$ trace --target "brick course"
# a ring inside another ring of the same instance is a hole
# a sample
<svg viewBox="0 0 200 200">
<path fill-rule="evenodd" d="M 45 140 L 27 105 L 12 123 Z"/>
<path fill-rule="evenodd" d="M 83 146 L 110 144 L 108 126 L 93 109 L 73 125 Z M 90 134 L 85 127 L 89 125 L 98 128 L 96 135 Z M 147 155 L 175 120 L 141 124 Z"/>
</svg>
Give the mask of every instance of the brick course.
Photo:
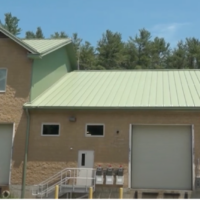
<svg viewBox="0 0 200 200">
<path fill-rule="evenodd" d="M 30 138 L 28 159 L 27 182 L 29 184 L 36 184 L 44 180 L 55 173 L 67 167 L 77 167 L 78 151 L 81 150 L 94 150 L 95 162 L 95 167 L 100 164 L 104 167 L 107 167 L 110 163 L 115 169 L 121 165 L 125 168 L 125 182 L 124 186 L 128 187 L 128 164 L 129 142 L 129 124 L 194 124 L 195 134 L 195 157 L 199 158 L 200 126 L 199 122 L 200 116 L 200 112 L 154 111 L 66 111 L 62 110 L 58 111 L 49 111 L 45 110 L 41 111 L 33 111 L 31 113 L 31 123 Z M 85 123 L 105 123 L 105 137 L 85 137 Z M 55 137 L 41 136 L 41 125 L 45 122 L 60 123 L 60 137 Z M 68 118 L 73 115 L 77 117 L 77 122 L 69 122 Z M 117 130 L 119 130 L 119 134 L 115 134 Z M 73 150 L 69 150 L 72 146 Z"/>
</svg>

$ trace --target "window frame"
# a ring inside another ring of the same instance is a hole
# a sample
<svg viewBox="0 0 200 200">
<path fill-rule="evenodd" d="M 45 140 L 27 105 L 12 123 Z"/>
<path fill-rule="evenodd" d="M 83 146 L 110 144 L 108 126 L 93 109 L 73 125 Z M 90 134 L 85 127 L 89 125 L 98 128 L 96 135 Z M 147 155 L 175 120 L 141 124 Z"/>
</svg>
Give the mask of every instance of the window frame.
<svg viewBox="0 0 200 200">
<path fill-rule="evenodd" d="M 2 93 L 6 92 L 7 81 L 8 69 L 6 68 L 1 68 L 0 66 L 0 71 L 2 69 L 6 70 L 6 74 L 5 83 L 5 90 L 0 90 L 0 93 Z"/>
<path fill-rule="evenodd" d="M 42 123 L 41 126 L 41 136 L 48 137 L 59 137 L 60 135 L 60 130 L 61 126 L 60 123 L 53 123 L 49 122 L 47 123 Z M 58 125 L 59 127 L 58 135 L 44 135 L 43 133 L 43 129 L 44 125 Z"/>
<path fill-rule="evenodd" d="M 85 128 L 85 137 L 105 137 L 105 124 L 103 123 L 86 123 Z M 90 125 L 99 125 L 103 126 L 103 135 L 101 136 L 97 135 L 93 135 L 87 134 L 87 126 Z"/>
</svg>

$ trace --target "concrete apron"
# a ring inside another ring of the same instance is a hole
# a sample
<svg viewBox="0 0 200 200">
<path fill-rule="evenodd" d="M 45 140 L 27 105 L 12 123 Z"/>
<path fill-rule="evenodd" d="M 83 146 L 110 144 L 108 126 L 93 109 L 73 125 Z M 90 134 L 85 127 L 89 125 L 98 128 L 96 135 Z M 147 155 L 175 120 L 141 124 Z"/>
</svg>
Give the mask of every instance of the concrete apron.
<svg viewBox="0 0 200 200">
<path fill-rule="evenodd" d="M 123 200 L 200 200 L 200 190 L 197 190 L 193 192 L 189 192 L 179 191 L 175 192 L 157 191 L 156 190 L 151 192 L 150 191 L 142 190 L 136 190 L 124 188 Z M 119 199 L 119 188 L 111 187 L 100 187 L 98 186 L 95 191 L 93 195 L 93 199 L 96 200 L 114 200 Z M 21 185 L 10 185 L 10 190 L 13 195 L 19 199 L 20 199 L 21 195 Z M 25 199 L 28 200 L 34 200 L 39 199 L 34 196 L 32 196 L 32 186 L 26 186 L 25 191 Z M 64 198 L 60 198 L 58 199 L 62 199 Z M 76 199 L 75 197 L 74 200 Z"/>
</svg>

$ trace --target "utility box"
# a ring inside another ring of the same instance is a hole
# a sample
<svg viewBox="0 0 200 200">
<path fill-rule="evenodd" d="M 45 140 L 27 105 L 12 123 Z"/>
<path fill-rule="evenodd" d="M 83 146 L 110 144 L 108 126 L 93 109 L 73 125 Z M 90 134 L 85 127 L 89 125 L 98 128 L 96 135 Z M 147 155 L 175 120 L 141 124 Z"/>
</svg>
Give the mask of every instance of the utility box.
<svg viewBox="0 0 200 200">
<path fill-rule="evenodd" d="M 99 166 L 96 170 L 96 184 L 99 185 L 103 184 L 104 180 L 103 175 L 103 171 L 102 167 Z"/>
<path fill-rule="evenodd" d="M 200 177 L 196 177 L 195 184 L 195 188 L 196 190 L 200 190 Z"/>
<path fill-rule="evenodd" d="M 116 174 L 116 185 L 123 185 L 124 183 L 124 169 L 120 166 L 121 167 L 117 169 Z"/>
<path fill-rule="evenodd" d="M 113 185 L 114 179 L 113 172 L 113 168 L 110 166 L 109 166 L 106 171 L 106 185 Z"/>
</svg>

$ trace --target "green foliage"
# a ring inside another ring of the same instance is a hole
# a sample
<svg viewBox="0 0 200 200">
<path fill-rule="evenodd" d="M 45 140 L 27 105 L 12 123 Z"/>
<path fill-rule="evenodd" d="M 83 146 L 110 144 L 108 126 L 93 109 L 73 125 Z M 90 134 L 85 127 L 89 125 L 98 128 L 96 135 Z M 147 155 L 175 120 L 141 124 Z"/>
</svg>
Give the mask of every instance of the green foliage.
<svg viewBox="0 0 200 200">
<path fill-rule="evenodd" d="M 200 41 L 196 38 L 186 38 L 185 41 L 179 41 L 174 49 L 170 49 L 170 44 L 166 42 L 164 38 L 156 37 L 152 39 L 151 33 L 147 30 L 143 28 L 139 30 L 139 33 L 132 37 L 129 37 L 128 41 L 124 42 L 120 33 L 111 31 L 107 29 L 98 42 L 96 47 L 92 46 L 88 41 L 83 42 L 83 39 L 78 36 L 78 33 L 73 33 L 72 38 L 73 45 L 75 50 L 79 65 L 79 68 L 83 70 L 100 70 L 127 69 L 168 69 L 166 68 L 175 69 L 189 68 L 194 69 L 200 69 Z M 15 35 L 19 35 L 22 29 L 18 27 L 19 19 L 10 13 L 6 13 L 4 22 L 0 21 L 0 25 Z M 44 36 L 41 27 L 37 27 L 36 32 L 31 31 L 27 31 L 25 38 L 30 39 L 38 38 L 43 40 Z M 64 38 L 68 38 L 68 36 L 65 32 L 61 31 L 62 32 L 55 32 L 49 37 L 55 39 Z"/>
<path fill-rule="evenodd" d="M 4 14 L 5 16 L 4 22 L 1 22 L 0 20 L 0 25 L 6 29 L 11 33 L 14 35 L 16 35 L 16 36 L 20 34 L 21 30 L 22 29 L 18 27 L 18 23 L 20 20 L 16 17 L 11 15 L 13 14 L 10 13 L 6 13 Z"/>
<path fill-rule="evenodd" d="M 137 34 L 134 39 L 131 36 L 130 39 L 130 43 L 131 41 L 134 45 L 135 44 L 137 50 L 136 53 L 137 58 L 136 63 L 136 65 L 142 66 L 142 68 L 150 68 L 151 60 L 151 43 L 150 38 L 151 40 L 151 36 L 150 32 L 144 29 L 140 29 L 139 32 L 139 37 Z"/>
<path fill-rule="evenodd" d="M 120 69 L 126 60 L 124 52 L 125 52 L 125 46 L 123 42 L 122 41 L 121 34 L 116 32 L 117 33 L 114 33 L 109 30 L 107 30 L 106 33 L 103 34 L 101 39 L 98 42 L 97 48 L 96 48 L 98 56 L 97 61 L 97 65 L 102 66 L 106 69 Z"/>
<path fill-rule="evenodd" d="M 35 33 L 36 38 L 40 39 L 44 39 L 44 37 L 41 27 L 37 27 L 36 34 Z"/>
<path fill-rule="evenodd" d="M 80 48 L 82 41 L 82 39 L 78 37 L 78 33 L 73 33 L 72 38 L 72 40 L 74 47 L 75 50 L 78 56 Z"/>
<path fill-rule="evenodd" d="M 68 38 L 67 34 L 65 32 L 61 31 L 59 34 L 59 32 L 55 32 L 55 33 L 51 35 L 51 38 L 57 39 L 60 38 Z"/>
<path fill-rule="evenodd" d="M 94 47 L 92 47 L 90 43 L 87 41 L 82 45 L 80 47 L 80 53 L 79 57 L 80 61 L 80 69 L 83 69 L 90 70 L 98 68 L 94 65 L 96 65 L 95 52 Z"/>
<path fill-rule="evenodd" d="M 30 31 L 27 31 L 26 33 L 26 37 L 24 38 L 29 39 L 34 39 L 36 37 L 34 32 Z"/>
<path fill-rule="evenodd" d="M 41 27 L 37 27 L 36 33 L 35 33 L 31 31 L 27 31 L 26 34 L 25 38 L 28 39 L 44 39 L 44 37 Z"/>
</svg>

